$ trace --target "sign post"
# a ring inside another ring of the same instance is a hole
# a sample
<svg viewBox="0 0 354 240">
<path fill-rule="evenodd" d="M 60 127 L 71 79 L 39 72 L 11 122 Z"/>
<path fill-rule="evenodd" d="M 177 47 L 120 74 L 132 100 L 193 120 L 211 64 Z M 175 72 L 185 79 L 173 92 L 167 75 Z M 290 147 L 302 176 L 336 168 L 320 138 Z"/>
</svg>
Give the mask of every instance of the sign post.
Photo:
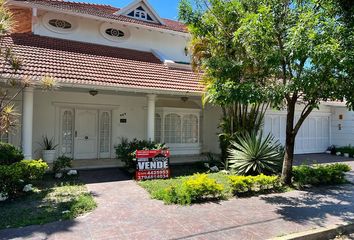
<svg viewBox="0 0 354 240">
<path fill-rule="evenodd" d="M 136 160 L 136 172 L 135 176 L 138 181 L 142 180 L 155 179 L 165 179 L 170 177 L 170 170 L 169 166 L 170 152 L 167 150 L 138 150 L 136 153 L 137 162 Z"/>
</svg>

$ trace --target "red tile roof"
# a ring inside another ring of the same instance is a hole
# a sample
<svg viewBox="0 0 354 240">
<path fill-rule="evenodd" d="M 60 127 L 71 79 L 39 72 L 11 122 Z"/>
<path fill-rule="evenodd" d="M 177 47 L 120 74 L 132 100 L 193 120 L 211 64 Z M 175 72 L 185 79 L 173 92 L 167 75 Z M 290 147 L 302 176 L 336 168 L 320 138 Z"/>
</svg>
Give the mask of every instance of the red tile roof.
<svg viewBox="0 0 354 240">
<path fill-rule="evenodd" d="M 199 77 L 194 73 L 190 71 L 174 69 L 170 69 L 151 53 L 139 51 L 86 43 L 77 42 L 46 37 L 29 34 L 13 34 L 2 39 L 6 45 L 12 47 L 12 52 L 22 60 L 22 68 L 16 73 L 15 77 L 25 77 L 40 78 L 46 75 L 52 76 L 60 83 L 76 84 L 92 86 L 104 86 L 122 88 L 133 88 L 157 90 L 165 90 L 179 92 L 201 93 L 203 87 L 199 81 Z M 5 77 L 13 73 L 13 71 L 9 66 L 1 67 L 2 70 L 1 75 Z M 3 61 L 0 65 L 4 65 Z"/>
<path fill-rule="evenodd" d="M 155 23 L 148 22 L 140 20 L 123 15 L 115 14 L 119 9 L 115 7 L 107 5 L 91 4 L 88 3 L 72 2 L 57 0 L 15 0 L 15 2 L 22 2 L 39 5 L 45 7 L 52 7 L 61 10 L 84 14 L 115 20 L 126 22 L 134 23 L 151 27 L 170 30 L 180 32 L 187 33 L 187 28 L 183 23 L 176 21 L 168 19 L 161 19 L 164 21 L 164 25 Z"/>
</svg>

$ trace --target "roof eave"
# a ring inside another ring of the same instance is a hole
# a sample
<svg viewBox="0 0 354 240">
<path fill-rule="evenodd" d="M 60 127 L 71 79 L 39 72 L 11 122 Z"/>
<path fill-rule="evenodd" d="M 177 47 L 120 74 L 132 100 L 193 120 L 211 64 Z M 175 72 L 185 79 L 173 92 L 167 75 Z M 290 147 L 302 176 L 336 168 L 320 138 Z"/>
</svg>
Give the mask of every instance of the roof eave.
<svg viewBox="0 0 354 240">
<path fill-rule="evenodd" d="M 131 87 L 122 85 L 120 86 L 105 86 L 93 84 L 89 84 L 67 83 L 61 81 L 57 79 L 58 83 L 57 84 L 58 89 L 62 87 L 77 89 L 93 89 L 97 90 L 108 91 L 136 93 L 151 94 L 162 95 L 181 96 L 200 97 L 203 95 L 202 91 L 197 91 L 177 90 L 157 88 L 139 87 Z M 39 81 L 43 78 L 39 76 L 27 76 L 34 82 L 33 86 L 40 88 Z M 8 80 L 18 79 L 19 80 L 22 78 L 18 77 L 11 77 L 4 75 L 3 74 L 2 81 L 5 82 Z"/>
<path fill-rule="evenodd" d="M 159 32 L 163 32 L 167 33 L 181 36 L 186 38 L 190 37 L 190 34 L 186 32 L 176 31 L 168 29 L 153 27 L 141 24 L 128 22 L 115 19 L 106 18 L 92 15 L 88 14 L 80 13 L 68 10 L 60 10 L 54 7 L 43 6 L 43 5 L 33 3 L 25 2 L 20 2 L 13 0 L 11 0 L 6 2 L 6 4 L 16 6 L 35 8 L 42 10 L 55 12 L 59 13 L 63 13 L 64 12 L 76 16 L 93 19 L 96 20 L 108 22 L 115 22 L 126 25 L 136 27 L 142 28 Z"/>
</svg>

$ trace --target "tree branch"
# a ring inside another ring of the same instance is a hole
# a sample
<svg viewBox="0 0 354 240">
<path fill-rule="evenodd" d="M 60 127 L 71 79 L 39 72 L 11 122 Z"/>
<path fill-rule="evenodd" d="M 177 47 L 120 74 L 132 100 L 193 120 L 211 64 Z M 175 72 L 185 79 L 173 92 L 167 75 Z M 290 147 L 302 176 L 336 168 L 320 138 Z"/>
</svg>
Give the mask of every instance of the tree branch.
<svg viewBox="0 0 354 240">
<path fill-rule="evenodd" d="M 313 101 L 312 101 L 308 103 L 303 110 L 298 121 L 295 126 L 293 130 L 294 134 L 296 135 L 301 127 L 303 123 L 309 115 L 310 115 L 313 110 L 314 109 L 312 105 L 313 103 Z"/>
</svg>

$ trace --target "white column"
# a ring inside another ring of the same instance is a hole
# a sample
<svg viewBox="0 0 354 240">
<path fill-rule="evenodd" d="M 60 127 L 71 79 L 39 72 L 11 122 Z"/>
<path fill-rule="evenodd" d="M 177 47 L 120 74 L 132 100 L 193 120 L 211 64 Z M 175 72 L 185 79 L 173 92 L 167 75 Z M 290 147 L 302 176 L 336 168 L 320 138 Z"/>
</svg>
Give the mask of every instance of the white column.
<svg viewBox="0 0 354 240">
<path fill-rule="evenodd" d="M 33 88 L 29 87 L 28 87 L 24 89 L 23 94 L 23 102 L 22 123 L 22 147 L 25 159 L 32 159 L 32 152 L 33 122 Z"/>
<path fill-rule="evenodd" d="M 155 109 L 156 95 L 152 94 L 148 94 L 147 97 L 148 106 L 147 109 L 147 140 L 150 141 L 154 141 L 155 139 Z"/>
</svg>

